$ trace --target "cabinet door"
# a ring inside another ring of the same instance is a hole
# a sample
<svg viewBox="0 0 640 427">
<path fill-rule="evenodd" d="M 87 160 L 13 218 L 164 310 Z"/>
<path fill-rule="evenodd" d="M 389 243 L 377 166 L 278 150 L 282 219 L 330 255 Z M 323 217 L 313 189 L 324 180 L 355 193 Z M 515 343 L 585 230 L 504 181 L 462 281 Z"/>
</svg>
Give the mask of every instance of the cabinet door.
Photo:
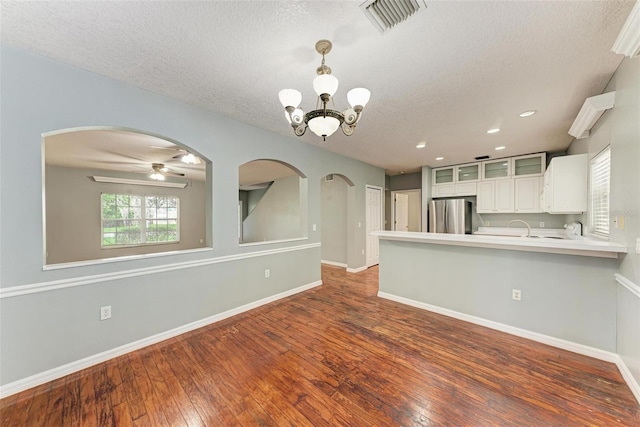
<svg viewBox="0 0 640 427">
<path fill-rule="evenodd" d="M 501 159 L 489 161 L 482 162 L 482 179 L 485 180 L 506 178 L 511 176 L 511 159 L 507 158 L 508 159 Z"/>
<path fill-rule="evenodd" d="M 442 185 L 436 185 L 432 186 L 432 197 L 436 198 L 439 197 L 444 197 L 455 196 L 455 185 L 453 184 L 446 184 Z"/>
<path fill-rule="evenodd" d="M 437 185 L 450 183 L 454 183 L 454 171 L 455 167 L 451 167 L 435 169 L 433 171 L 433 185 Z"/>
<path fill-rule="evenodd" d="M 488 182 L 479 182 L 477 186 L 477 204 L 476 208 L 478 213 L 492 213 L 494 210 L 494 182 L 490 181 Z"/>
<path fill-rule="evenodd" d="M 455 195 L 458 196 L 472 196 L 477 194 L 476 182 L 468 182 L 463 183 L 456 183 L 455 186 Z"/>
<path fill-rule="evenodd" d="M 537 176 L 532 177 L 516 178 L 515 181 L 515 213 L 536 213 L 540 212 L 540 182 L 541 178 Z"/>
<path fill-rule="evenodd" d="M 515 157 L 512 159 L 513 167 L 513 174 L 515 177 L 522 176 L 542 176 L 544 173 L 546 165 L 546 153 L 539 153 L 537 154 Z"/>
<path fill-rule="evenodd" d="M 494 181 L 495 186 L 494 193 L 494 212 L 507 213 L 514 212 L 514 179 L 505 179 L 503 180 L 498 180 Z"/>
<path fill-rule="evenodd" d="M 481 164 L 477 163 L 472 164 L 460 165 L 456 167 L 456 178 L 457 182 L 474 181 L 479 180 L 480 174 L 480 165 Z"/>
</svg>

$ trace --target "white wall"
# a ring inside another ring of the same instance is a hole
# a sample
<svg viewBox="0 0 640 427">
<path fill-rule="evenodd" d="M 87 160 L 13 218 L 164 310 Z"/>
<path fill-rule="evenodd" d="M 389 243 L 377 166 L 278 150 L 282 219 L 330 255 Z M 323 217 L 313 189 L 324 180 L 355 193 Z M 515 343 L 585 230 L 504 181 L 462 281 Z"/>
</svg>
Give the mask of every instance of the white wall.
<svg viewBox="0 0 640 427">
<path fill-rule="evenodd" d="M 206 238 L 205 209 L 206 192 L 205 183 L 201 181 L 189 181 L 189 185 L 184 188 L 172 188 L 104 183 L 93 181 L 90 177 L 94 175 L 107 176 L 116 176 L 108 171 L 46 166 L 46 204 L 47 264 L 52 264 L 151 253 L 200 248 L 205 247 Z M 101 244 L 100 198 L 102 193 L 149 195 L 172 195 L 180 198 L 180 243 L 122 248 L 114 248 L 102 249 Z M 139 179 L 139 175 L 118 173 L 117 176 Z"/>
<path fill-rule="evenodd" d="M 0 382 L 5 393 L 8 385 L 22 384 L 60 367 L 171 330 L 280 293 L 292 291 L 320 280 L 320 233 L 311 231 L 309 224 L 320 223 L 320 179 L 330 173 L 348 175 L 354 183 L 348 230 L 351 246 L 348 256 L 350 266 L 364 266 L 365 230 L 356 228 L 358 222 L 365 223 L 365 185 L 384 185 L 384 173 L 382 169 L 317 148 L 296 138 L 270 132 L 37 55 L 4 45 L 0 49 L 0 83 L 2 90 L 0 101 L 0 235 Z M 211 178 L 206 187 L 206 203 L 213 205 L 213 213 L 205 225 L 213 230 L 209 249 L 52 270 L 43 269 L 43 243 L 42 134 L 56 130 L 98 125 L 130 128 L 170 138 L 192 148 L 213 162 Z M 309 213 L 309 222 L 304 224 L 307 240 L 254 246 L 239 246 L 237 237 L 238 167 L 246 162 L 260 158 L 280 160 L 294 166 L 308 177 L 308 193 L 302 202 Z M 107 321 L 99 321 L 99 307 L 112 305 L 113 318 Z M 271 269 L 271 278 L 264 279 L 265 268 Z M 311 140 L 314 134 L 302 137 Z"/>
<path fill-rule="evenodd" d="M 610 241 L 627 246 L 628 252 L 621 260 L 619 271 L 631 284 L 636 293 L 618 284 L 617 307 L 617 350 L 636 379 L 640 384 L 640 254 L 635 253 L 635 242 L 640 236 L 640 58 L 629 59 L 626 57 L 603 92 L 616 91 L 615 106 L 601 118 L 593 129 L 590 138 L 574 141 L 569 147 L 568 154 L 588 153 L 591 159 L 609 144 L 611 148 Z M 614 228 L 613 216 L 625 216 L 624 228 Z M 607 283 L 612 282 L 614 278 L 607 278 Z M 586 223 L 586 215 L 582 218 Z"/>
</svg>

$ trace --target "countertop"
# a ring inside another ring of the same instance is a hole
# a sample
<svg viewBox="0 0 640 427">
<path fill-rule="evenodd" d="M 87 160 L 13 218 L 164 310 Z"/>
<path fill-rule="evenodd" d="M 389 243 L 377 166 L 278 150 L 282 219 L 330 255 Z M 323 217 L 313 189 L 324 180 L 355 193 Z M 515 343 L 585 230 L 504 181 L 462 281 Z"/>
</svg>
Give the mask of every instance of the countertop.
<svg viewBox="0 0 640 427">
<path fill-rule="evenodd" d="M 627 253 L 627 247 L 614 243 L 583 238 L 578 240 L 547 238 L 533 238 L 514 236 L 507 236 L 484 234 L 468 235 L 416 232 L 380 231 L 370 233 L 384 240 L 390 240 L 420 243 L 500 249 L 573 255 L 609 258 L 617 258 L 619 253 Z"/>
</svg>

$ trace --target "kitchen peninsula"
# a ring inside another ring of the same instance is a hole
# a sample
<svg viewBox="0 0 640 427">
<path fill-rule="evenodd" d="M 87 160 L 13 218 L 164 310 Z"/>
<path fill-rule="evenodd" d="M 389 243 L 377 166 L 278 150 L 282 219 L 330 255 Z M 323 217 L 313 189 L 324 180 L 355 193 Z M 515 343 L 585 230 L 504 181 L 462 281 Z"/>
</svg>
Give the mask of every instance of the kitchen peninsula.
<svg viewBox="0 0 640 427">
<path fill-rule="evenodd" d="M 380 231 L 372 233 L 380 238 L 380 286 L 379 296 L 414 306 L 566 348 L 587 353 L 599 351 L 615 352 L 616 298 L 616 284 L 614 276 L 618 268 L 618 255 L 623 256 L 628 248 L 613 243 L 584 240 L 561 240 L 538 238 Z M 521 296 L 520 300 L 513 300 L 514 290 Z"/>
</svg>

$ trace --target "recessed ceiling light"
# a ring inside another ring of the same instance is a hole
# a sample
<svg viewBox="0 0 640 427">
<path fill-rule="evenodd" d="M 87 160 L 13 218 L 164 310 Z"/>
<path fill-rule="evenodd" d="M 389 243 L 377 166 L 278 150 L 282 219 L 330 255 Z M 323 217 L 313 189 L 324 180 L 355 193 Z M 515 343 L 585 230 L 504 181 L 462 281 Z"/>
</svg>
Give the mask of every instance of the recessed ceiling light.
<svg viewBox="0 0 640 427">
<path fill-rule="evenodd" d="M 435 161 L 436 160 L 439 161 L 444 159 L 444 157 L 436 157 Z"/>
<path fill-rule="evenodd" d="M 498 128 L 495 128 L 488 130 L 487 133 L 490 134 L 496 133 L 500 131 L 500 129 Z"/>
<path fill-rule="evenodd" d="M 424 141 L 420 142 L 416 145 L 416 148 L 425 148 L 426 146 L 426 142 Z"/>
<path fill-rule="evenodd" d="M 519 117 L 528 117 L 533 115 L 538 111 L 534 110 L 527 110 L 529 111 L 525 111 L 519 114 Z"/>
<path fill-rule="evenodd" d="M 502 150 L 506 148 L 505 146 L 498 146 L 500 147 L 495 147 L 496 152 L 497 151 Z"/>
</svg>

